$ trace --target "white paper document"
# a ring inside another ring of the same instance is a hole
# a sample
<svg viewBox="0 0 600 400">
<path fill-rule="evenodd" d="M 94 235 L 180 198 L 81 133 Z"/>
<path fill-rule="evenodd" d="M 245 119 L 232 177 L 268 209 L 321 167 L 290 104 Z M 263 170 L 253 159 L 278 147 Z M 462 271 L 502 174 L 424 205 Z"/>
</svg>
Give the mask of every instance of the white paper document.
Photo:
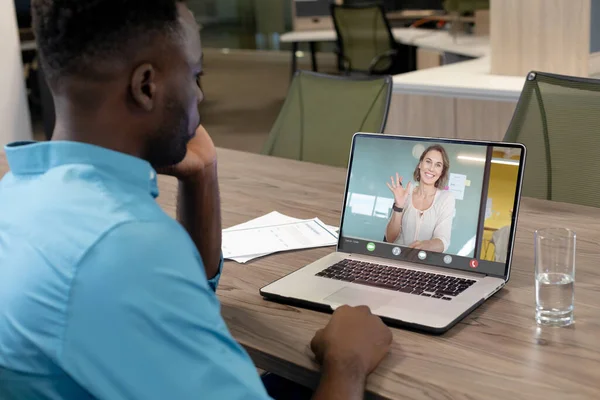
<svg viewBox="0 0 600 400">
<path fill-rule="evenodd" d="M 283 215 L 276 211 L 266 215 L 247 222 L 224 230 L 223 235 L 222 249 L 224 258 L 243 263 L 262 256 L 281 251 L 302 249 L 334 245 L 338 243 L 336 228 L 326 225 L 317 218 L 310 220 L 301 220 Z"/>
</svg>

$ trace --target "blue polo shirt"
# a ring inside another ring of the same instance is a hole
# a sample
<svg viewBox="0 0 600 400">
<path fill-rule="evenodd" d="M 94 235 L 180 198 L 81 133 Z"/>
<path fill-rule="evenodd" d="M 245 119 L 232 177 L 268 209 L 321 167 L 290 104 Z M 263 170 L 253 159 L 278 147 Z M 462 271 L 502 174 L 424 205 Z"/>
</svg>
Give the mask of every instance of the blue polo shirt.
<svg viewBox="0 0 600 400">
<path fill-rule="evenodd" d="M 214 291 L 219 277 L 208 282 L 201 258 L 192 240 L 180 224 L 164 213 L 155 201 L 158 191 L 156 173 L 148 163 L 140 159 L 91 145 L 70 142 L 16 143 L 5 148 L 11 171 L 0 182 L 0 399 L 78 399 L 158 399 L 263 399 L 268 398 L 254 365 L 244 350 L 231 336 L 220 314 L 220 306 Z"/>
</svg>

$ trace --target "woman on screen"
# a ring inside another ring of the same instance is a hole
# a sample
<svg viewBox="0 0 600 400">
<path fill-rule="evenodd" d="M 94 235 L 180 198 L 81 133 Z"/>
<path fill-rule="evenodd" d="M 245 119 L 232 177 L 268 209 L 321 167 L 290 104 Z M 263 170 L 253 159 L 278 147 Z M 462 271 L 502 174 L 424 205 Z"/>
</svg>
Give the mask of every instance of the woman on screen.
<svg viewBox="0 0 600 400">
<path fill-rule="evenodd" d="M 453 217 L 455 210 L 455 200 L 453 194 L 445 189 L 447 184 L 450 165 L 446 150 L 441 145 L 432 145 L 423 152 L 413 174 L 413 179 L 419 185 L 413 186 L 412 181 L 403 186 L 403 177 L 396 173 L 387 184 L 394 196 L 394 203 L 391 217 L 386 228 L 386 241 L 413 248 L 437 252 L 446 252 L 450 244 Z"/>
</svg>

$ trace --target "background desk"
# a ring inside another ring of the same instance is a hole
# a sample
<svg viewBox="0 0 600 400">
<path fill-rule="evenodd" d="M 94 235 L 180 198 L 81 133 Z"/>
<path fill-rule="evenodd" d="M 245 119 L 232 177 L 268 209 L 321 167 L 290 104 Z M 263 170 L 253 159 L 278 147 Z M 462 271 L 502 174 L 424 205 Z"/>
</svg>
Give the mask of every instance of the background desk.
<svg viewBox="0 0 600 400">
<path fill-rule="evenodd" d="M 390 133 L 425 136 L 491 140 L 502 140 L 512 117 L 525 80 L 524 76 L 504 76 L 491 74 L 490 49 L 490 37 L 480 36 L 460 35 L 454 38 L 448 32 L 416 28 L 395 28 L 392 33 L 398 42 L 417 47 L 417 64 L 420 70 L 394 76 L 393 94 L 386 131 Z M 336 32 L 332 30 L 318 30 L 320 31 L 290 32 L 282 35 L 281 41 L 293 43 L 293 67 L 295 71 L 295 56 L 299 42 L 311 43 L 313 62 L 313 68 L 316 69 L 315 42 L 336 42 Z M 448 54 L 476 59 L 437 66 L 440 54 Z"/>
<path fill-rule="evenodd" d="M 495 75 L 490 74 L 490 58 L 486 56 L 478 59 L 393 76 L 393 92 L 386 132 L 407 135 L 502 141 L 510 123 L 526 77 L 518 77 Z"/>
<path fill-rule="evenodd" d="M 391 353 L 369 379 L 367 388 L 375 397 L 415 399 L 528 399 L 600 399 L 600 341 L 597 336 L 600 331 L 600 270 L 597 265 L 600 254 L 600 209 L 525 199 L 521 213 L 512 275 L 509 285 L 443 336 L 435 336 L 395 329 Z M 312 358 L 309 343 L 315 331 L 327 323 L 330 315 L 262 300 L 258 292 L 259 288 L 331 252 L 332 247 L 271 255 L 245 265 L 226 262 L 218 291 L 224 317 L 234 337 L 247 349 L 257 366 L 307 385 L 317 385 L 319 368 Z M 342 169 L 219 149 L 219 162 L 224 228 L 276 210 L 300 218 L 318 217 L 328 224 L 338 224 L 346 172 Z M 575 326 L 568 328 L 538 328 L 534 321 L 533 254 L 533 229 L 550 226 L 572 227 L 578 235 Z M 171 215 L 175 215 L 177 181 L 161 175 L 159 204 Z M 0 153 L 0 177 L 7 168 Z"/>
<path fill-rule="evenodd" d="M 421 48 L 456 54 L 469 57 L 481 57 L 489 54 L 489 37 L 481 37 L 462 35 L 455 39 L 448 32 L 434 30 L 415 28 L 395 28 L 391 30 L 397 42 Z M 337 41 L 337 34 L 335 30 L 296 31 L 284 33 L 279 40 L 283 43 L 292 43 L 292 72 L 295 72 L 297 67 L 297 59 L 296 54 L 300 43 L 306 43 L 310 44 L 313 70 L 317 71 L 316 50 L 315 44 L 319 42 L 333 42 Z"/>
</svg>

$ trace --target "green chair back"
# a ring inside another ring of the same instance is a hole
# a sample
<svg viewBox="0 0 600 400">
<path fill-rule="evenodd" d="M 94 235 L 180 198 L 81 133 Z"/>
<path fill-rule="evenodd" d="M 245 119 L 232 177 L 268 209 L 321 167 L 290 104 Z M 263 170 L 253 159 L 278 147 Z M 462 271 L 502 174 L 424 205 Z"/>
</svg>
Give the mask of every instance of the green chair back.
<svg viewBox="0 0 600 400">
<path fill-rule="evenodd" d="M 600 145 L 600 80 L 570 77 L 537 72 L 531 72 L 528 76 L 511 123 L 505 137 L 505 141 L 525 143 L 527 150 L 527 160 L 523 190 L 523 195 L 537 198 L 583 205 L 600 207 L 600 164 L 598 152 Z"/>
<path fill-rule="evenodd" d="M 379 133 L 384 131 L 391 97 L 392 85 L 392 76 L 374 77 L 350 77 L 334 76 L 303 71 L 299 71 L 294 77 L 286 99 L 263 150 L 263 154 L 341 167 L 347 167 L 352 138 L 355 132 L 366 132 Z"/>
<path fill-rule="evenodd" d="M 347 70 L 367 73 L 373 67 L 372 63 L 376 61 L 382 55 L 397 48 L 384 9 L 381 5 L 373 4 L 371 5 L 331 5 L 331 11 L 337 34 L 338 45 L 341 57 L 348 66 Z M 389 57 L 377 62 L 377 70 L 385 70 L 392 66 L 392 61 Z"/>
</svg>

